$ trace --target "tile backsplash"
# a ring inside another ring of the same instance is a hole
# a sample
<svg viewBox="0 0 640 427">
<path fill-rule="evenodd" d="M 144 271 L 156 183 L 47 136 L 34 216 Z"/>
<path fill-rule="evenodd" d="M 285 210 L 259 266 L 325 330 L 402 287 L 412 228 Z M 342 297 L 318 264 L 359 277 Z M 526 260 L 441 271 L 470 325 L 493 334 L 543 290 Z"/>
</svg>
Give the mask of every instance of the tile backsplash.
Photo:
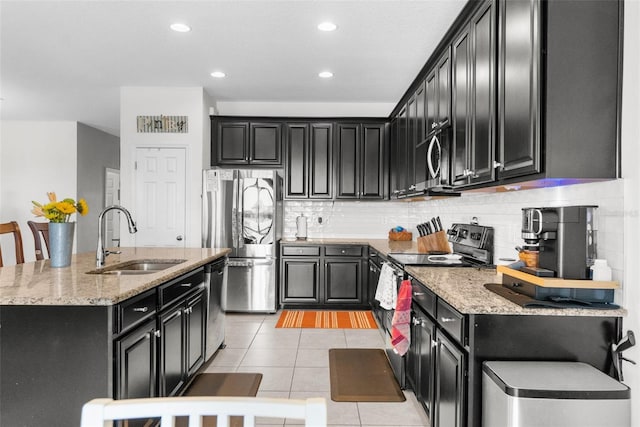
<svg viewBox="0 0 640 427">
<path fill-rule="evenodd" d="M 475 216 L 481 225 L 494 227 L 494 259 L 516 257 L 515 246 L 524 244 L 520 236 L 521 222 L 521 208 L 528 207 L 586 205 L 598 205 L 596 217 L 598 257 L 607 259 L 613 270 L 614 279 L 622 281 L 623 252 L 624 190 L 623 179 L 611 181 L 520 191 L 497 193 L 465 193 L 460 197 L 426 201 L 284 201 L 284 237 L 296 237 L 296 216 L 303 214 L 308 218 L 308 238 L 348 237 L 386 239 L 390 228 L 399 225 L 413 232 L 415 238 L 418 234 L 415 225 L 439 215 L 446 230 L 453 223 L 469 223 Z"/>
</svg>

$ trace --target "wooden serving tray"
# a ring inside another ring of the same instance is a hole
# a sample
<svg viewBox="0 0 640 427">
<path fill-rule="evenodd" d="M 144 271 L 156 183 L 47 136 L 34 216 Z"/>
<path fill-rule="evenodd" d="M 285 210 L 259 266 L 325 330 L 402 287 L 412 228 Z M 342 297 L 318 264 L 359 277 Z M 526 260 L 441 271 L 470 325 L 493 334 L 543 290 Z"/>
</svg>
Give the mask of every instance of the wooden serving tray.
<svg viewBox="0 0 640 427">
<path fill-rule="evenodd" d="M 558 278 L 540 277 L 519 271 L 505 266 L 500 265 L 496 267 L 498 272 L 527 282 L 541 287 L 560 288 L 574 288 L 597 289 L 615 289 L 619 288 L 619 282 L 615 281 L 600 281 L 588 280 L 566 279 Z"/>
</svg>

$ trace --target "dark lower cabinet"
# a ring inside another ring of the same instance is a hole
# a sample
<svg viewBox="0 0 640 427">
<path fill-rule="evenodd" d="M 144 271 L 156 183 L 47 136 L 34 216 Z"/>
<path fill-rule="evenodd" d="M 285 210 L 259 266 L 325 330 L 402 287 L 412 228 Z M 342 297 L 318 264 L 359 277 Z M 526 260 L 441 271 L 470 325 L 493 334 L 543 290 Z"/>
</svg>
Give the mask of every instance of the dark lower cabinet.
<svg viewBox="0 0 640 427">
<path fill-rule="evenodd" d="M 281 243 L 280 280 L 280 306 L 305 306 L 322 307 L 333 306 L 368 307 L 369 301 L 367 291 L 366 273 L 367 259 L 366 247 L 358 245 L 317 245 L 291 244 Z"/>
<path fill-rule="evenodd" d="M 458 348 L 454 342 L 448 339 L 442 331 L 437 330 L 434 363 L 434 391 L 432 423 L 433 427 L 462 427 L 466 422 L 465 411 L 466 393 L 466 353 Z"/>
<path fill-rule="evenodd" d="M 362 275 L 363 267 L 363 261 L 359 259 L 355 260 L 349 260 L 329 258 L 325 260 L 324 268 L 325 286 L 326 295 L 325 300 L 326 304 L 339 303 L 352 303 L 359 304 L 363 302 L 362 288 L 363 284 L 363 279 Z"/>
<path fill-rule="evenodd" d="M 183 314 L 183 307 L 176 307 L 160 314 L 159 322 L 160 340 L 160 352 L 159 356 L 160 368 L 159 372 L 160 392 L 160 396 L 169 396 L 174 394 L 182 386 L 184 379 L 184 350 L 183 343 L 184 337 Z"/>
<path fill-rule="evenodd" d="M 407 355 L 407 380 L 412 388 L 417 399 L 422 405 L 428 415 L 431 417 L 433 413 L 434 371 L 435 358 L 434 345 L 436 343 L 435 330 L 435 324 L 418 306 L 414 304 L 412 313 L 411 334 L 412 339 L 410 349 Z"/>
<path fill-rule="evenodd" d="M 177 305 L 162 312 L 159 317 L 160 345 L 159 363 L 160 367 L 159 372 L 160 396 L 175 396 L 189 378 L 204 362 L 205 346 L 205 297 L 203 288 Z"/>
<path fill-rule="evenodd" d="M 308 303 L 315 304 L 320 303 L 320 278 L 319 259 L 306 260 L 304 259 L 282 259 L 281 264 L 281 303 Z"/>
<path fill-rule="evenodd" d="M 115 349 L 117 356 L 116 366 L 118 383 L 116 399 L 153 397 L 157 396 L 156 385 L 156 361 L 157 357 L 156 344 L 156 324 L 155 319 L 146 323 L 124 337 L 115 341 Z"/>
<path fill-rule="evenodd" d="M 188 299 L 185 311 L 186 344 L 185 346 L 186 368 L 186 380 L 199 369 L 205 361 L 206 347 L 206 322 L 207 302 L 205 293 L 201 292 Z"/>
</svg>

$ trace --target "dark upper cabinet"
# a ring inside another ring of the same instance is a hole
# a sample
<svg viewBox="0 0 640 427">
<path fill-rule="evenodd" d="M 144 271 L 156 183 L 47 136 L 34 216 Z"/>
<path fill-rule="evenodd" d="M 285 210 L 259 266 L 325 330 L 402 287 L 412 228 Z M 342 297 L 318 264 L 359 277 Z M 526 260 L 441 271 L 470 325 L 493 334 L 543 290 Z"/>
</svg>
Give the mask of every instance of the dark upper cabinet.
<svg viewBox="0 0 640 427">
<path fill-rule="evenodd" d="M 452 155 L 452 163 L 451 172 L 454 185 L 466 184 L 468 179 L 468 155 L 470 143 L 469 121 L 470 115 L 470 110 L 469 93 L 471 88 L 469 59 L 471 43 L 468 27 L 453 41 L 452 52 L 452 74 L 453 78 L 452 93 L 452 102 L 453 132 L 451 149 Z"/>
<path fill-rule="evenodd" d="M 409 162 L 408 147 L 408 140 L 407 136 L 408 130 L 408 112 L 406 106 L 397 114 L 396 125 L 395 140 L 392 149 L 395 149 L 395 162 L 393 167 L 395 170 L 395 182 L 396 186 L 395 191 L 398 191 L 394 195 L 396 196 L 404 194 L 408 192 L 410 187 L 409 180 L 409 173 L 408 169 L 409 165 L 413 166 L 413 162 Z"/>
<path fill-rule="evenodd" d="M 500 0 L 498 14 L 498 178 L 514 182 L 533 179 L 554 179 L 559 183 L 564 178 L 606 179 L 619 177 L 619 123 L 620 89 L 622 1 L 571 1 L 543 2 L 531 0 L 511 1 Z"/>
<path fill-rule="evenodd" d="M 217 145 L 215 164 L 246 164 L 248 160 L 249 122 L 219 122 L 215 128 Z"/>
<path fill-rule="evenodd" d="M 398 138 L 398 116 L 392 118 L 389 127 L 389 183 L 390 195 L 393 197 L 397 197 L 400 191 L 402 169 L 399 161 Z"/>
<path fill-rule="evenodd" d="M 541 172 L 540 152 L 541 136 L 539 127 L 540 117 L 539 103 L 540 99 L 540 46 L 534 35 L 540 31 L 540 3 L 533 1 L 506 1 L 500 3 L 500 58 L 499 63 L 500 121 L 499 130 L 500 134 L 499 157 L 500 177 L 510 177 Z"/>
<path fill-rule="evenodd" d="M 470 22 L 453 42 L 452 53 L 453 82 L 452 86 L 453 114 L 452 168 L 454 185 L 460 186 L 494 181 L 495 137 L 495 36 L 495 9 L 492 2 L 487 3 L 471 17 Z"/>
<path fill-rule="evenodd" d="M 386 166 L 385 161 L 385 123 L 359 123 L 355 124 L 339 123 L 336 127 L 335 152 L 335 182 L 336 187 L 335 198 L 381 199 L 385 197 Z"/>
<path fill-rule="evenodd" d="M 309 125 L 305 123 L 299 124 L 286 124 L 285 161 L 285 198 L 308 198 L 309 194 Z"/>
<path fill-rule="evenodd" d="M 281 155 L 282 150 L 281 135 L 281 123 L 251 123 L 250 128 L 250 137 L 249 164 L 262 165 L 271 165 L 278 166 L 282 164 Z"/>
<path fill-rule="evenodd" d="M 212 122 L 212 165 L 245 165 L 278 167 L 282 165 L 282 152 L 281 123 L 275 122 L 260 122 L 236 121 L 213 117 Z"/>
<path fill-rule="evenodd" d="M 285 184 L 286 188 L 285 198 L 292 199 L 305 199 L 309 198 L 328 199 L 332 198 L 332 143 L 333 125 L 329 123 L 288 123 L 286 127 Z"/>
<path fill-rule="evenodd" d="M 451 65 L 449 49 L 446 49 L 441 55 L 437 62 L 432 69 L 427 75 L 425 84 L 426 86 L 426 133 L 427 135 L 450 124 L 451 100 Z"/>
</svg>

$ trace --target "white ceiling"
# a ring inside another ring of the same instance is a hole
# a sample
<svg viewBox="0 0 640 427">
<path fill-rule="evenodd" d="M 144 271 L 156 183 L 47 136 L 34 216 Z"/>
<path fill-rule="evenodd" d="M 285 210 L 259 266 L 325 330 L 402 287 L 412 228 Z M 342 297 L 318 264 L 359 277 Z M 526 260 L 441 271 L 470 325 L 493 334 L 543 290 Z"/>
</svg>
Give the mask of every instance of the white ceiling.
<svg viewBox="0 0 640 427">
<path fill-rule="evenodd" d="M 362 0 L 356 1 L 292 0 L 111 1 L 107 0 L 55 1 L 0 0 L 0 112 L 3 120 L 67 120 L 78 121 L 115 134 L 119 134 L 119 88 L 123 86 L 201 86 L 215 101 L 246 102 L 397 103 L 464 5 L 466 0 Z M 330 19 L 340 27 L 334 33 L 323 33 L 316 29 L 317 24 Z M 190 33 L 176 33 L 168 29 L 177 20 L 193 27 Z M 335 77 L 326 81 L 316 76 L 324 69 L 333 70 Z M 223 70 L 228 76 L 223 79 L 214 79 L 209 74 L 215 70 Z"/>
</svg>

